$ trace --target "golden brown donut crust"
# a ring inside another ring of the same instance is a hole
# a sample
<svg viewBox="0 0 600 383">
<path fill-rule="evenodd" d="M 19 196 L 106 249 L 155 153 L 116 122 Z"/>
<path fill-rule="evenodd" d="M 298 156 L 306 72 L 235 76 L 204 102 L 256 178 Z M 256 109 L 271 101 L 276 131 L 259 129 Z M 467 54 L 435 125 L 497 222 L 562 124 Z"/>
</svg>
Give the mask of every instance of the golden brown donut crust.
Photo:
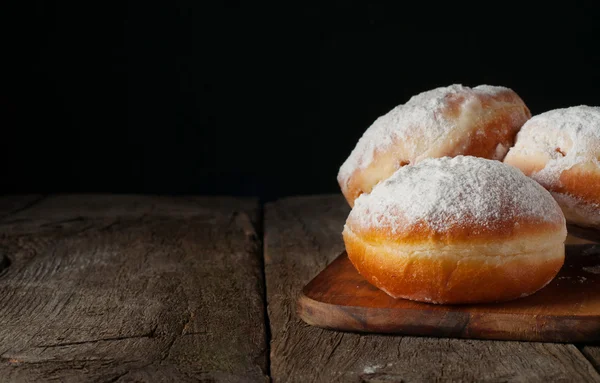
<svg viewBox="0 0 600 383">
<path fill-rule="evenodd" d="M 532 294 L 541 289 L 553 279 L 564 264 L 564 246 L 545 247 L 540 250 L 527 253 L 519 253 L 502 257 L 476 256 L 465 256 L 459 249 L 454 253 L 447 253 L 433 257 L 424 257 L 409 253 L 402 253 L 392 246 L 373 246 L 348 230 L 343 233 L 349 258 L 356 269 L 368 282 L 381 289 L 394 298 L 401 298 L 424 302 L 444 304 L 457 304 L 507 301 Z M 560 233 L 549 231 L 549 238 Z"/>
<path fill-rule="evenodd" d="M 507 301 L 535 293 L 554 278 L 564 263 L 564 245 L 561 241 L 566 235 L 564 220 L 546 221 L 523 219 L 516 221 L 507 220 L 492 226 L 480 225 L 465 217 L 464 225 L 451 226 L 446 232 L 440 233 L 422 221 L 412 225 L 399 232 L 386 227 L 363 226 L 349 218 L 344 228 L 343 237 L 350 261 L 364 278 L 393 297 L 426 302 L 449 304 L 493 302 Z"/>
</svg>

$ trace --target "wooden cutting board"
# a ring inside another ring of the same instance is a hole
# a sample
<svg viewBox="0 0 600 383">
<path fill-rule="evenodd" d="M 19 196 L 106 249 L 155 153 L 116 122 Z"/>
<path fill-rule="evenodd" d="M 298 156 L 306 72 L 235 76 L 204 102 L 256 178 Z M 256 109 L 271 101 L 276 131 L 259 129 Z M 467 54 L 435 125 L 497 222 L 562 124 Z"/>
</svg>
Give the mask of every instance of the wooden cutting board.
<svg viewBox="0 0 600 383">
<path fill-rule="evenodd" d="M 485 339 L 560 342 L 591 342 L 600 340 L 600 245 L 584 244 L 568 244 L 565 264 L 555 279 L 547 286 L 531 296 L 505 303 L 468 305 L 437 305 L 392 298 L 366 281 L 355 269 L 344 252 L 303 288 L 297 304 L 297 313 L 306 323 L 319 327 L 344 331 L 403 334 L 407 335 Z M 572 235 L 567 243 L 589 243 L 593 236 L 580 241 Z"/>
</svg>

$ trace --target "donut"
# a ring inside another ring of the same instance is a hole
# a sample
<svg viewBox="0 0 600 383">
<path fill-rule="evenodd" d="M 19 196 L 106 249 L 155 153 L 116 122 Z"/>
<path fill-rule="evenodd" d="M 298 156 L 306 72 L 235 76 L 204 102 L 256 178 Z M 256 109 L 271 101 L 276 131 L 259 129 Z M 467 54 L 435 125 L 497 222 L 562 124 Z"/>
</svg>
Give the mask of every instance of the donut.
<svg viewBox="0 0 600 383">
<path fill-rule="evenodd" d="M 504 160 L 506 164 L 516 167 L 548 189 L 561 207 L 568 223 L 589 228 L 600 229 L 600 107 L 581 105 L 551 110 L 535 116 L 526 122 L 516 137 L 515 145 L 509 151 Z"/>
<path fill-rule="evenodd" d="M 362 135 L 348 157 L 339 168 L 337 180 L 342 192 L 351 207 L 359 195 L 370 190 L 379 182 L 388 177 L 400 167 L 417 163 L 426 158 L 462 155 L 468 155 L 498 160 L 502 160 L 509 149 L 513 144 L 515 135 L 522 125 L 531 117 L 531 113 L 520 97 L 511 89 L 499 86 L 481 85 L 472 88 L 458 84 L 432 89 L 413 96 L 404 104 L 399 105 L 374 121 Z"/>
<path fill-rule="evenodd" d="M 402 167 L 391 176 L 357 198 L 345 223 L 342 234 L 348 257 L 358 272 L 370 283 L 392 297 L 437 304 L 458 304 L 508 301 L 533 294 L 549 283 L 563 266 L 565 254 L 566 222 L 560 207 L 545 188 L 518 170 L 499 161 L 470 156 L 425 159 L 416 165 Z"/>
</svg>

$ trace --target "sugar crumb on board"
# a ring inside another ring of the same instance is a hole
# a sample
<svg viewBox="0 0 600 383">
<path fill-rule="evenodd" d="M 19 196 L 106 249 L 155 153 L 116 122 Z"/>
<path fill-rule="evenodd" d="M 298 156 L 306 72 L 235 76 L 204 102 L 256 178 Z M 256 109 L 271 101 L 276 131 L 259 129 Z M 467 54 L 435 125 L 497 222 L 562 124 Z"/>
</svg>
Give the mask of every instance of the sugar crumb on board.
<svg viewBox="0 0 600 383">
<path fill-rule="evenodd" d="M 584 267 L 582 269 L 588 273 L 600 275 L 600 264 L 597 265 Z"/>
<path fill-rule="evenodd" d="M 584 283 L 589 279 L 583 276 L 570 277 L 568 276 L 561 276 L 556 278 L 558 279 L 556 280 L 571 280 L 575 282 L 582 283 Z"/>
</svg>

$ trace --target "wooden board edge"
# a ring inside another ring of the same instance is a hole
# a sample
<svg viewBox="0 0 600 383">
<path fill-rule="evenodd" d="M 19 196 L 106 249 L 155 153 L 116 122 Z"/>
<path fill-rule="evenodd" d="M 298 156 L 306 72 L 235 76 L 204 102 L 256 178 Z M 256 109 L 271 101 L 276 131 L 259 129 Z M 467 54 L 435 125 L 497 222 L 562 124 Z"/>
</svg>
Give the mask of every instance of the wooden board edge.
<svg viewBox="0 0 600 383">
<path fill-rule="evenodd" d="M 447 338 L 562 343 L 581 343 L 585 344 L 600 341 L 600 316 L 561 318 L 562 333 L 552 330 L 556 317 L 548 316 L 525 316 L 514 314 L 496 314 L 492 324 L 483 314 L 456 311 L 448 312 L 429 310 L 370 308 L 368 313 L 360 307 L 348 306 L 338 306 L 314 300 L 301 293 L 297 301 L 296 310 L 298 317 L 308 325 L 330 330 L 375 334 L 390 334 L 410 336 L 419 336 Z M 405 322 L 401 319 L 407 316 L 419 318 L 418 324 L 412 321 Z M 532 329 L 527 331 L 514 331 L 516 323 L 521 328 Z M 389 321 L 390 311 L 396 311 L 393 321 Z M 365 326 L 365 320 L 369 322 L 374 329 Z M 406 316 L 397 314 L 405 312 Z"/>
<path fill-rule="evenodd" d="M 597 245 L 598 243 L 597 241 L 593 241 L 591 240 L 585 239 L 575 236 L 570 233 L 569 233 L 565 241 L 565 246 L 582 245 Z"/>
<path fill-rule="evenodd" d="M 571 224 L 567 224 L 567 228 L 568 236 L 573 242 L 573 238 L 577 238 L 586 242 L 581 242 L 583 243 L 596 244 L 600 244 L 600 230 L 595 229 L 586 227 L 583 227 Z"/>
<path fill-rule="evenodd" d="M 388 334 L 450 338 L 515 341 L 568 343 L 580 343 L 584 344 L 600 341 L 600 315 L 578 316 L 567 317 L 546 315 L 530 316 L 511 313 L 494 313 L 494 319 L 490 320 L 485 313 L 474 313 L 459 310 L 447 311 L 394 308 L 366 308 L 358 306 L 343 306 L 322 302 L 309 296 L 308 290 L 324 271 L 338 262 L 346 255 L 344 250 L 339 255 L 303 287 L 296 301 L 296 314 L 306 324 L 325 329 L 350 332 L 378 334 Z M 402 321 L 407 318 L 419 318 L 419 321 Z M 561 332 L 553 331 L 552 328 L 560 328 Z M 516 325 L 526 331 L 515 329 Z"/>
</svg>

